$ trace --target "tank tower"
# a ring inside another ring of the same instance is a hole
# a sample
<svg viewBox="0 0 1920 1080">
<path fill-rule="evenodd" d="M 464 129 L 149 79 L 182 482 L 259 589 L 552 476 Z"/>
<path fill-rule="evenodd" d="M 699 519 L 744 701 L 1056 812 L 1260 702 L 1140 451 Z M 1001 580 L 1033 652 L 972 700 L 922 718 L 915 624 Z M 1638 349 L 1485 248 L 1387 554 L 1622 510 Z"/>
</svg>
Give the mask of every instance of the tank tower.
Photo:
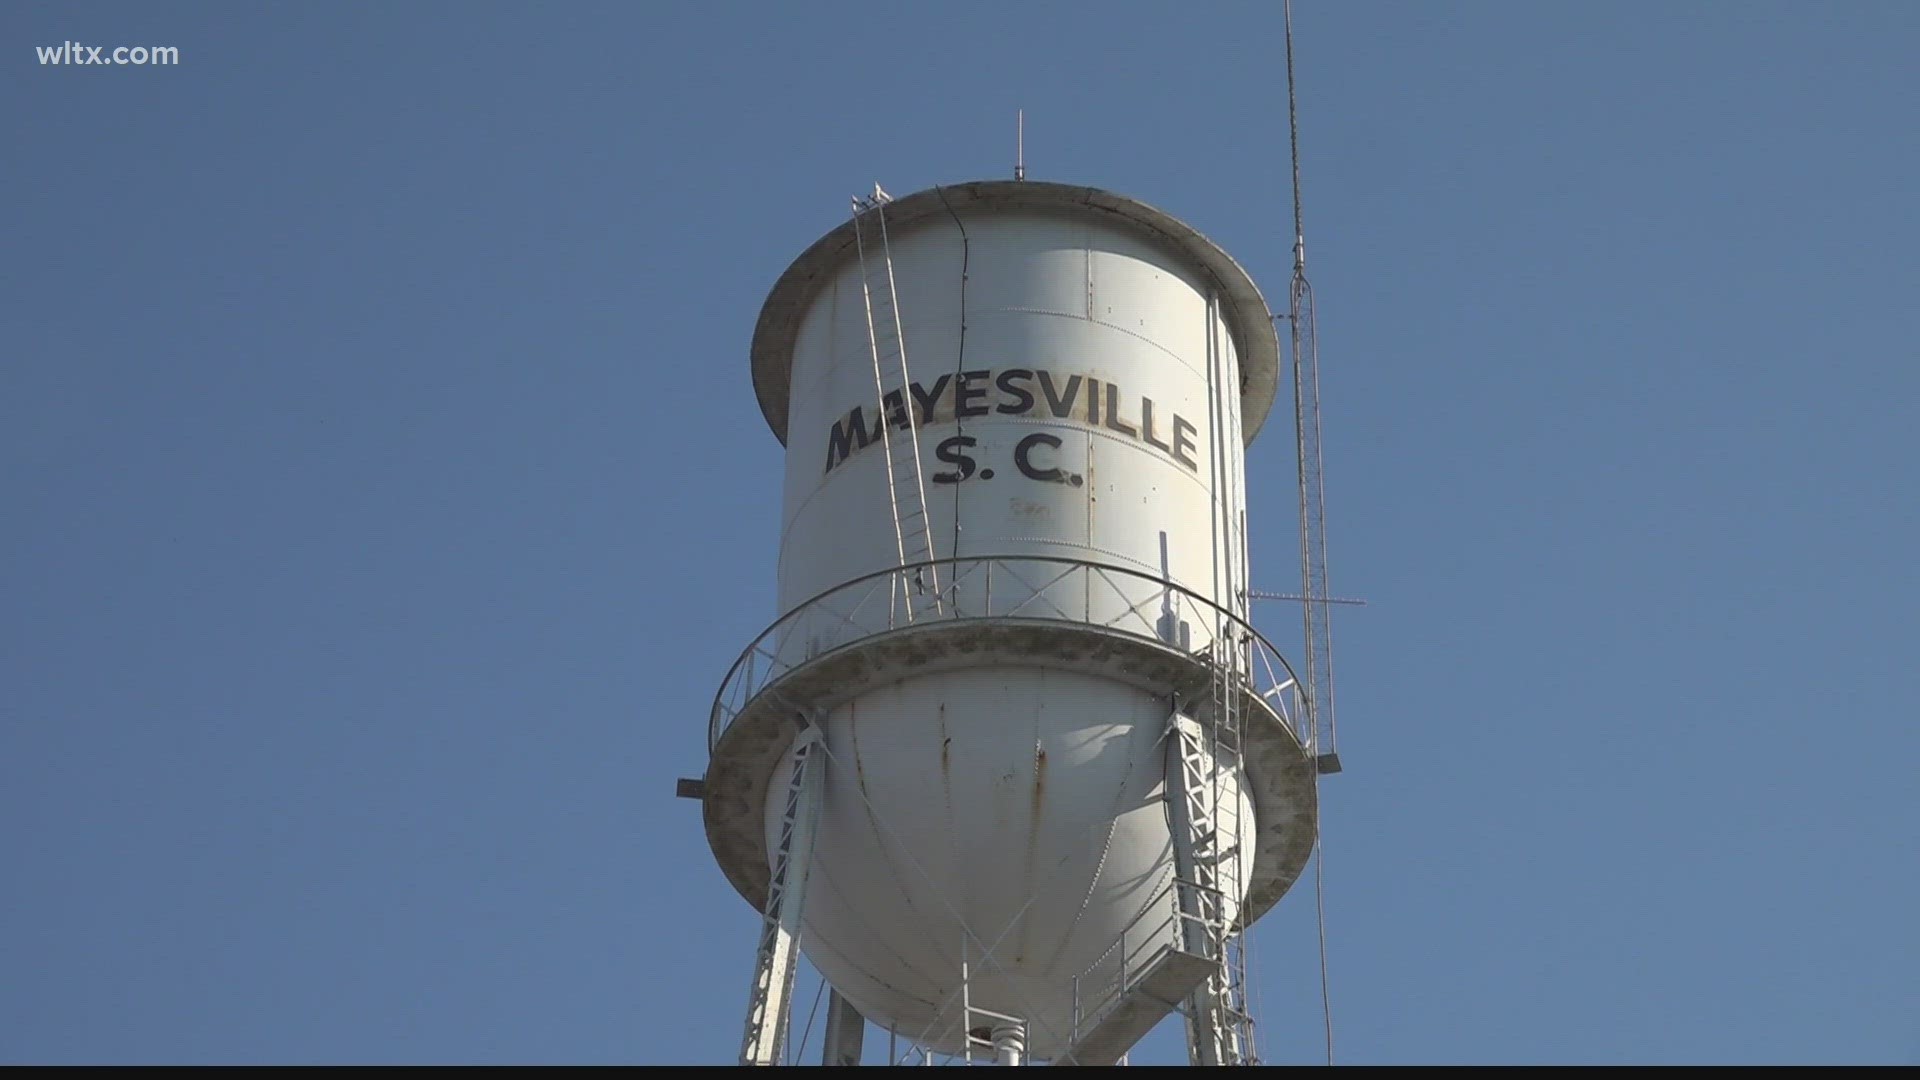
<svg viewBox="0 0 1920 1080">
<path fill-rule="evenodd" d="M 753 384 L 766 421 L 787 450 L 776 620 L 743 651 L 723 680 L 710 716 L 708 772 L 681 792 L 701 799 L 708 842 L 728 881 L 763 917 L 740 1057 L 742 1064 L 780 1063 L 799 949 L 830 984 L 826 1061 L 856 1065 L 869 1021 L 918 1054 L 1015 1063 L 1112 1064 L 1172 1010 L 1184 1013 L 1192 1064 L 1253 1063 L 1241 930 L 1272 908 L 1305 867 L 1317 837 L 1316 772 L 1339 768 L 1320 750 L 1293 670 L 1251 624 L 1243 456 L 1274 402 L 1281 358 L 1272 313 L 1244 269 L 1188 225 L 1139 201 L 1093 188 L 1020 180 L 967 182 L 892 199 L 877 188 L 788 268 L 765 302 L 750 346 Z"/>
</svg>

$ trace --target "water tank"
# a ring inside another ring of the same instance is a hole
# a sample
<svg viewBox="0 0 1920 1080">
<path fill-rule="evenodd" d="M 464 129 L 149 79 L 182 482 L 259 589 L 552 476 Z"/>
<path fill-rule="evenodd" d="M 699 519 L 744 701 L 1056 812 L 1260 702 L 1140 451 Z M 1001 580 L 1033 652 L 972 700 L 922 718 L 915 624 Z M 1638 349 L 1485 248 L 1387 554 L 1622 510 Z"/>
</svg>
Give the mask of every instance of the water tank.
<svg viewBox="0 0 1920 1080">
<path fill-rule="evenodd" d="M 966 1007 L 1022 1018 L 1031 1057 L 1054 1058 L 1156 953 L 1180 945 L 1164 749 L 1171 715 L 1232 721 L 1236 735 L 1209 763 L 1214 816 L 1233 830 L 1228 917 L 1249 922 L 1271 907 L 1297 876 L 1311 847 L 1316 813 L 1311 757 L 1289 714 L 1293 688 L 1284 664 L 1249 626 L 1244 447 L 1261 428 L 1274 395 L 1279 355 L 1270 312 L 1247 274 L 1219 248 L 1168 214 L 1107 191 L 1033 181 L 985 182 L 937 188 L 893 200 L 826 234 L 789 267 L 768 296 L 752 341 L 753 383 L 768 424 L 787 449 L 775 620 L 726 676 L 713 712 L 704 815 L 710 843 L 728 880 L 756 907 L 764 903 L 793 740 L 804 725 L 824 734 L 825 783 L 800 942 L 811 962 L 868 1019 L 926 1047 L 954 1051 L 968 1030 Z M 897 474 L 907 437 L 917 446 L 918 491 Z M 870 293 L 890 273 L 892 298 Z"/>
</svg>

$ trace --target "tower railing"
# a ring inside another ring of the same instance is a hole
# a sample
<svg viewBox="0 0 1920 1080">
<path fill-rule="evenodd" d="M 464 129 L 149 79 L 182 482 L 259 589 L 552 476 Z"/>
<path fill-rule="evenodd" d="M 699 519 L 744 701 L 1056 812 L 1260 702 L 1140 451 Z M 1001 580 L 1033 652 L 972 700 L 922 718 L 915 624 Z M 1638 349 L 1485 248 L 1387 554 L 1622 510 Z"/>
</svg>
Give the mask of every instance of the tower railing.
<svg viewBox="0 0 1920 1080">
<path fill-rule="evenodd" d="M 1299 683 L 1284 657 L 1254 626 L 1225 606 L 1165 577 L 1124 567 L 1054 556 L 1023 555 L 949 558 L 909 564 L 853 578 L 796 606 L 769 626 L 737 658 L 721 684 L 710 713 L 709 746 L 716 746 L 730 723 L 764 691 L 806 664 L 888 632 L 972 621 L 1028 621 L 1103 632 L 1150 641 L 1191 657 L 1197 666 L 1212 669 L 1212 637 L 1222 632 L 1238 637 L 1250 661 L 1242 677 L 1311 754 L 1313 733 L 1301 722 Z M 931 577 L 942 582 L 943 603 L 908 614 L 890 600 Z"/>
</svg>

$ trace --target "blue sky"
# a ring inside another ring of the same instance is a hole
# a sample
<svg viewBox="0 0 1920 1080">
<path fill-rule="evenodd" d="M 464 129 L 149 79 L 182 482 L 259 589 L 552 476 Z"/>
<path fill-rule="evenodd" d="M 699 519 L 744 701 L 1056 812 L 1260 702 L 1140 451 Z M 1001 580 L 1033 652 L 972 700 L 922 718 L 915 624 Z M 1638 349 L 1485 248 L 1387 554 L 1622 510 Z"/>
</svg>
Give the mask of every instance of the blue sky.
<svg viewBox="0 0 1920 1080">
<path fill-rule="evenodd" d="M 771 619 L 782 453 L 757 413 L 745 355 L 754 317 L 775 276 L 876 178 L 893 191 L 1011 173 L 1014 109 L 1027 109 L 1030 176 L 1111 187 L 1186 217 L 1284 297 L 1289 234 L 1278 4 L 1130 5 L 119 4 L 7 4 L 0 25 L 0 696 L 0 1060 L 11 1062 L 728 1062 L 735 1054 L 757 920 L 721 879 L 674 778 L 701 772 L 710 695 L 737 651 Z M 1916 287 L 1920 9 L 1906 4 L 1306 3 L 1296 11 L 1310 261 L 1319 304 L 1335 591 L 1372 601 L 1338 616 L 1343 773 L 1325 785 L 1328 931 L 1342 1062 L 1920 1062 L 1920 885 Z M 1296 893 L 1255 930 L 1256 1001 L 1268 1060 L 1311 1063 L 1320 1051 L 1311 895 Z M 1275 427 L 1250 450 L 1256 582 L 1293 587 L 1289 440 Z M 178 68 L 43 68 L 34 45 L 176 45 Z M 1297 642 L 1297 613 L 1278 607 L 1264 621 L 1276 642 Z M 1161 1030 L 1135 1060 L 1174 1061 L 1178 1033 Z"/>
</svg>

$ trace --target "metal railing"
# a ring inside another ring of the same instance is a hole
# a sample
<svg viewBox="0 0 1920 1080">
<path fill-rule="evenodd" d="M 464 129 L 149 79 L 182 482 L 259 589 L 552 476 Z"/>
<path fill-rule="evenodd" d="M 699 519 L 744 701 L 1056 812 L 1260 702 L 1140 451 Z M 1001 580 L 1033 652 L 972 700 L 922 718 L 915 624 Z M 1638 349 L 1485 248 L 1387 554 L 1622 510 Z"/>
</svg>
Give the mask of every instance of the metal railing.
<svg viewBox="0 0 1920 1080">
<path fill-rule="evenodd" d="M 720 686 L 710 714 L 709 744 L 712 749 L 733 720 L 764 691 L 795 669 L 876 635 L 910 627 L 984 620 L 1027 620 L 1093 628 L 1162 644 L 1211 664 L 1215 646 L 1248 649 L 1240 670 L 1251 672 L 1252 688 L 1312 753 L 1313 735 L 1301 729 L 1298 682 L 1280 652 L 1243 618 L 1182 585 L 1142 571 L 1062 557 L 1022 555 L 939 559 L 901 566 L 851 579 L 802 603 L 769 626 L 737 658 Z M 930 576 L 941 582 L 941 603 L 936 606 L 900 602 Z M 922 572 L 937 565 L 937 576 Z"/>
</svg>

